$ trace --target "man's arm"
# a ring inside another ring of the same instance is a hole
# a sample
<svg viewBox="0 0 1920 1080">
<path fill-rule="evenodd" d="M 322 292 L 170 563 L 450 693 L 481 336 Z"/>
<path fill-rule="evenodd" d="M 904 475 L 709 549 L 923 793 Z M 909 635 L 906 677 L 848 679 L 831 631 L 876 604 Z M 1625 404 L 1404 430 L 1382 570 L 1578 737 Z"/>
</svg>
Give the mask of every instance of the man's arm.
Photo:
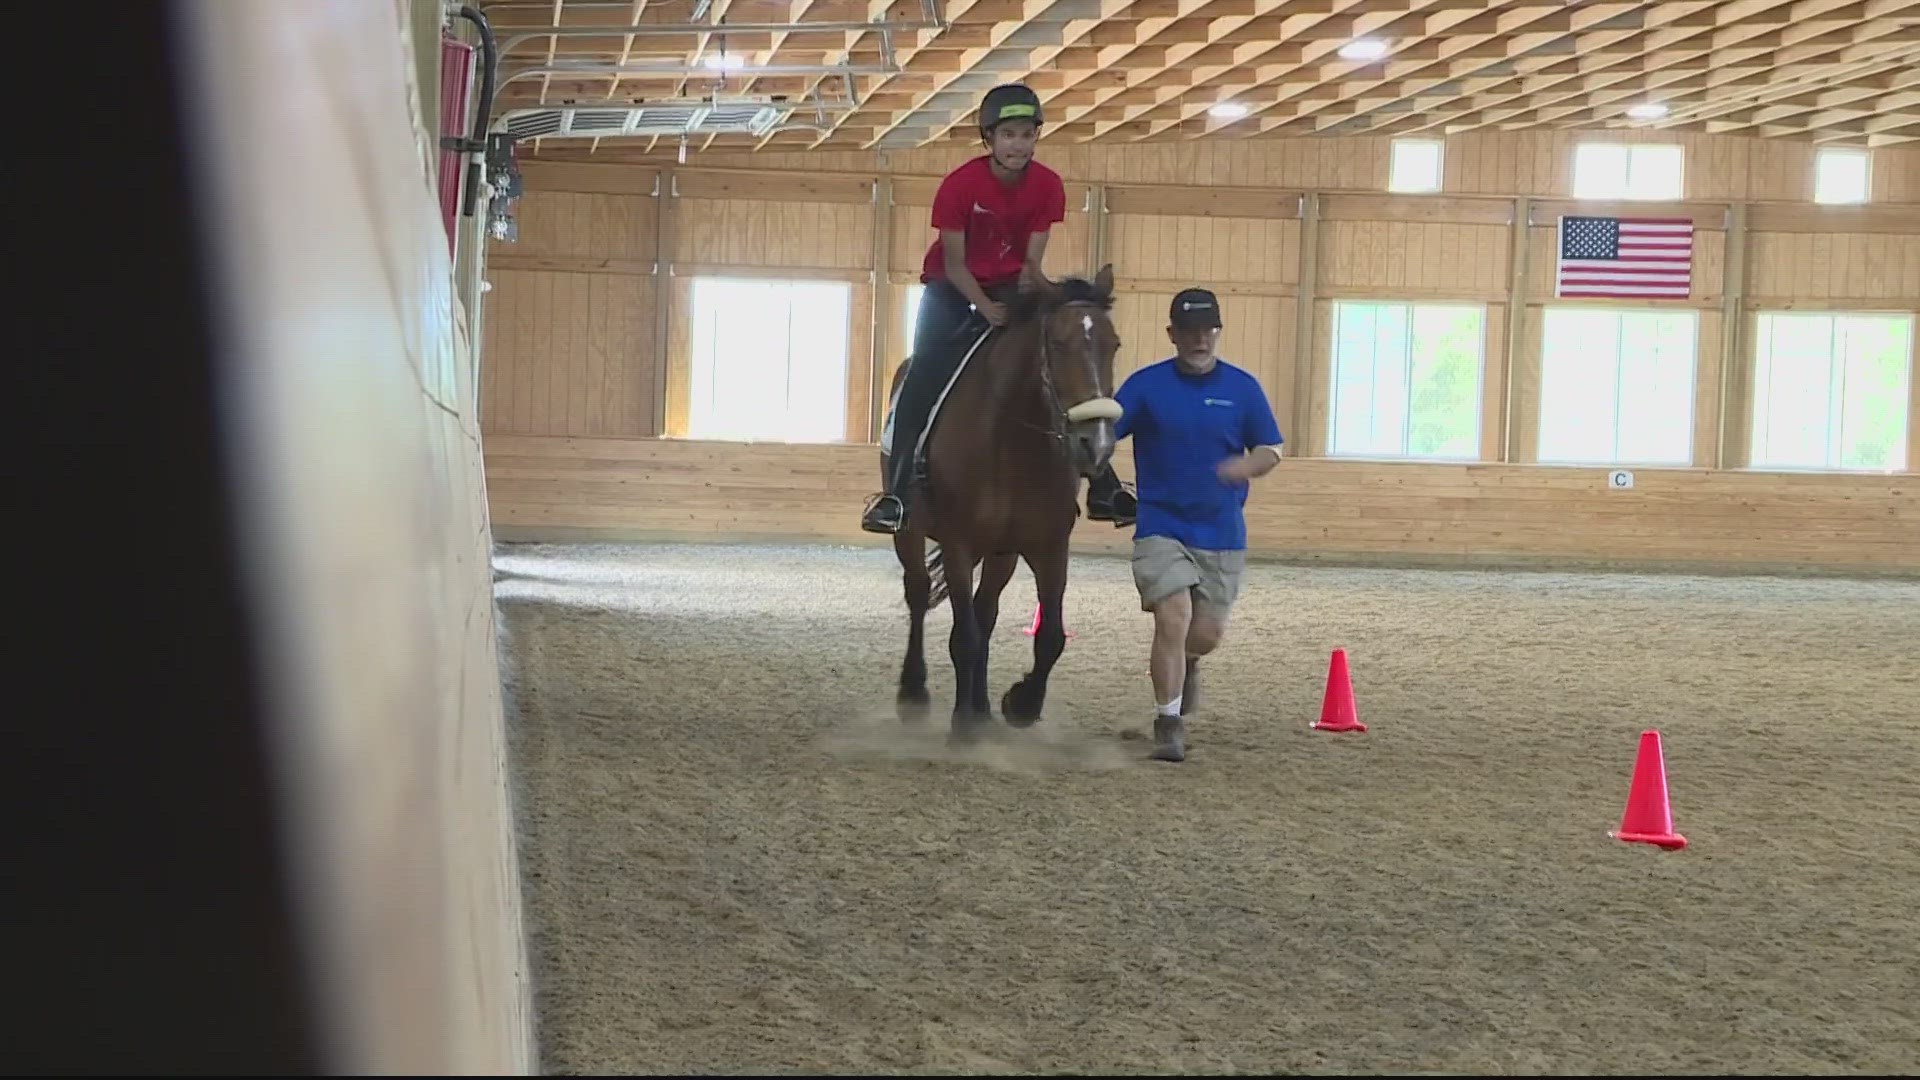
<svg viewBox="0 0 1920 1080">
<path fill-rule="evenodd" d="M 1256 380 L 1249 380 L 1252 386 L 1242 416 L 1242 442 L 1245 449 L 1241 456 L 1226 459 L 1217 467 L 1218 476 L 1229 482 L 1243 482 L 1266 475 L 1280 463 L 1283 440 L 1263 389 Z"/>
<path fill-rule="evenodd" d="M 1257 478 L 1263 476 L 1274 469 L 1281 461 L 1281 449 L 1279 445 L 1263 445 L 1249 451 L 1249 456 L 1252 460 L 1248 468 L 1249 478 Z"/>
<path fill-rule="evenodd" d="M 1255 380 L 1251 380 L 1254 392 L 1245 415 L 1246 426 L 1245 437 L 1251 459 L 1248 472 L 1251 478 L 1263 477 L 1281 462 L 1283 439 L 1263 387 Z"/>
<path fill-rule="evenodd" d="M 1116 442 L 1129 436 L 1138 428 L 1145 403 L 1138 381 L 1133 375 L 1124 380 L 1115 393 L 1114 398 L 1122 407 L 1122 416 L 1114 423 L 1114 437 Z"/>
</svg>

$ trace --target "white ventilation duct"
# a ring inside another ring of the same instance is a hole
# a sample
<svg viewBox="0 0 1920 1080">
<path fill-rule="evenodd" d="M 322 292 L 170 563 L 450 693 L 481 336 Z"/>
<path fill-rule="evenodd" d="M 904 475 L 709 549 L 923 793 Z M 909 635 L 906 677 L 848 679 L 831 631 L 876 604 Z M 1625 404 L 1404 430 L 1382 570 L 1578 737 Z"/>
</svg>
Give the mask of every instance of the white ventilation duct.
<svg viewBox="0 0 1920 1080">
<path fill-rule="evenodd" d="M 798 103 L 673 101 L 648 104 L 607 107 L 596 106 L 526 107 L 509 109 L 496 122 L 496 130 L 504 130 L 517 139 L 543 138 L 639 136 L 673 136 L 707 134 L 744 134 L 758 137 L 767 134 L 800 107 Z"/>
</svg>

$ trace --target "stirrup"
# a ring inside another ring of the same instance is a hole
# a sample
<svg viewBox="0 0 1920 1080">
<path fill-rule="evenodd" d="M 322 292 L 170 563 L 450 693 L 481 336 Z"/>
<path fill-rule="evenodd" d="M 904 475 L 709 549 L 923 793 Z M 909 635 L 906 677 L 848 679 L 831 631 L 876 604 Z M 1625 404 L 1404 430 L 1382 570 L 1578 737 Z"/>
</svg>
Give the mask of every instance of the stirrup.
<svg viewBox="0 0 1920 1080">
<path fill-rule="evenodd" d="M 1088 497 L 1088 515 L 1090 520 L 1103 520 L 1112 522 L 1116 528 L 1122 528 L 1135 523 L 1137 517 L 1138 499 L 1132 485 L 1122 481 L 1109 499 L 1096 503 L 1090 491 Z M 1130 515 L 1122 513 L 1117 505 L 1122 495 L 1132 501 L 1133 511 Z"/>
</svg>

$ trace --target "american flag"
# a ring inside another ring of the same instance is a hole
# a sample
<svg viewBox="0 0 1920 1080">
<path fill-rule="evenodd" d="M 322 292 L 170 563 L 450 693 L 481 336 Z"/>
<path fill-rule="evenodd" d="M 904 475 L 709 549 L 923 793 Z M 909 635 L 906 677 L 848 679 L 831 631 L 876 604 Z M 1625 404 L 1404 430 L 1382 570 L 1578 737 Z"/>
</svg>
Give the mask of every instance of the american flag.
<svg viewBox="0 0 1920 1080">
<path fill-rule="evenodd" d="M 1694 229 L 1692 219 L 1621 218 L 1586 216 L 1562 216 L 1555 296 L 1565 298 L 1689 299 L 1691 292 L 1690 277 Z"/>
</svg>

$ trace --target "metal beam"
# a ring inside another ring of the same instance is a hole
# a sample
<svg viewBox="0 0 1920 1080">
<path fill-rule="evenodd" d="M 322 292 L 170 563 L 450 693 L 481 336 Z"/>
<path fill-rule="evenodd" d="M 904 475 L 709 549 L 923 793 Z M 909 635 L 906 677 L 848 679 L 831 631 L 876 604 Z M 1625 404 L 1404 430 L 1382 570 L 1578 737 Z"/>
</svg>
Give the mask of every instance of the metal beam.
<svg viewBox="0 0 1920 1080">
<path fill-rule="evenodd" d="M 886 34 L 903 31 L 945 28 L 942 22 L 916 20 L 897 22 L 873 21 L 865 22 L 849 21 L 781 23 L 689 23 L 551 27 L 536 29 L 520 29 L 503 39 L 499 49 L 502 54 L 527 41 L 550 37 L 621 37 L 647 35 L 696 35 L 725 36 L 731 34 L 805 33 L 809 32 L 838 33 L 872 32 Z"/>
<path fill-rule="evenodd" d="M 681 63 L 628 64 L 570 63 L 557 62 L 519 69 L 499 80 L 502 87 L 519 79 L 544 75 L 587 77 L 622 75 L 652 75 L 702 77 L 729 79 L 760 75 L 889 75 L 898 73 L 896 69 L 870 66 L 815 64 L 786 64 L 714 69 L 691 66 Z"/>
</svg>

